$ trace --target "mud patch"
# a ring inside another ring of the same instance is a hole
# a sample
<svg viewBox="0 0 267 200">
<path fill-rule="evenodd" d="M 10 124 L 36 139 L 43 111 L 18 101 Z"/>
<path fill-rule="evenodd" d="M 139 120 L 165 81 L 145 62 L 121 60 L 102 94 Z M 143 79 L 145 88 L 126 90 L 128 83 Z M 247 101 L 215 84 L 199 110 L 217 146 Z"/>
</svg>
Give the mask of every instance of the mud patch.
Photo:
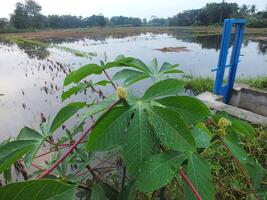
<svg viewBox="0 0 267 200">
<path fill-rule="evenodd" d="M 159 49 L 155 49 L 155 50 L 163 52 L 174 52 L 179 53 L 180 52 L 191 51 L 186 47 L 166 47 Z"/>
<path fill-rule="evenodd" d="M 261 37 L 257 37 L 253 38 L 254 40 L 267 42 L 267 37 L 263 36 Z"/>
</svg>

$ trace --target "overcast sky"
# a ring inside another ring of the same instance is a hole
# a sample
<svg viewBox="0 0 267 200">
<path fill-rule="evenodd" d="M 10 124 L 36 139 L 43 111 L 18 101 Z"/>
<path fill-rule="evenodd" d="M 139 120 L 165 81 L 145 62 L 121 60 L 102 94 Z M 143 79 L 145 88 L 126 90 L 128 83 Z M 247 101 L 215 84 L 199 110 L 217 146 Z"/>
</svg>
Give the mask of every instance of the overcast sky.
<svg viewBox="0 0 267 200">
<path fill-rule="evenodd" d="M 220 2 L 223 0 L 36 0 L 42 7 L 42 13 L 46 15 L 51 14 L 68 14 L 80 16 L 89 16 L 93 14 L 102 14 L 108 17 L 119 15 L 130 16 L 144 18 L 150 18 L 150 16 L 155 15 L 158 17 L 169 17 L 174 15 L 181 11 L 189 9 L 194 9 L 203 7 L 206 3 L 211 2 Z M 13 11 L 15 7 L 15 3 L 22 0 L 0 0 L 0 17 L 8 17 Z M 267 0 L 226 0 L 226 2 L 235 2 L 239 4 L 256 4 L 257 10 L 262 10 L 266 9 L 267 4 Z"/>
</svg>

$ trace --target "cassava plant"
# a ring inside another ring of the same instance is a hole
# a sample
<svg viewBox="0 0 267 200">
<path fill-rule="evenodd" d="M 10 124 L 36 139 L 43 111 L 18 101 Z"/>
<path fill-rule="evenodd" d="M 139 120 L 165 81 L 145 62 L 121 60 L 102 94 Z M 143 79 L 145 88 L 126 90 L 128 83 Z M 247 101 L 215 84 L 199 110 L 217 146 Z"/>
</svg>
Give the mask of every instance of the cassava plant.
<svg viewBox="0 0 267 200">
<path fill-rule="evenodd" d="M 183 81 L 173 78 L 166 78 L 166 74 L 182 72 L 176 69 L 177 65 L 165 63 L 159 68 L 155 58 L 149 66 L 135 58 L 120 56 L 113 62 L 86 65 L 72 72 L 65 78 L 64 83 L 65 90 L 62 95 L 63 101 L 80 92 L 90 89 L 94 95 L 91 102 L 72 102 L 61 108 L 51 122 L 45 120 L 41 123 L 39 131 L 26 127 L 21 130 L 16 139 L 4 141 L 0 146 L 0 171 L 5 180 L 4 186 L 0 188 L 0 200 L 55 199 L 71 200 L 75 199 L 110 200 L 150 199 L 165 198 L 166 191 L 170 184 L 178 185 L 176 192 L 179 199 L 202 199 L 215 200 L 217 191 L 213 176 L 213 165 L 205 156 L 212 146 L 219 143 L 227 152 L 237 168 L 244 178 L 244 185 L 250 193 L 252 199 L 266 199 L 267 191 L 262 183 L 266 175 L 266 171 L 254 157 L 246 153 L 240 142 L 244 139 L 249 140 L 255 136 L 255 129 L 247 123 L 233 118 L 225 114 L 212 114 L 205 104 L 193 97 L 183 95 L 184 87 Z M 130 85 L 147 78 L 151 78 L 153 82 L 142 95 L 136 96 L 132 93 Z M 12 169 L 23 176 L 24 181 L 12 182 Z M 65 122 L 74 116 L 78 117 L 77 122 L 73 127 L 66 128 Z M 108 92 L 112 86 L 115 91 L 110 95 L 106 95 L 100 87 L 108 87 Z M 119 70 L 111 79 L 107 71 L 112 68 Z M 123 86 L 118 86 L 116 80 L 123 80 Z M 58 134 L 60 127 L 64 128 L 64 133 Z M 99 80 L 94 83 L 93 79 Z"/>
</svg>

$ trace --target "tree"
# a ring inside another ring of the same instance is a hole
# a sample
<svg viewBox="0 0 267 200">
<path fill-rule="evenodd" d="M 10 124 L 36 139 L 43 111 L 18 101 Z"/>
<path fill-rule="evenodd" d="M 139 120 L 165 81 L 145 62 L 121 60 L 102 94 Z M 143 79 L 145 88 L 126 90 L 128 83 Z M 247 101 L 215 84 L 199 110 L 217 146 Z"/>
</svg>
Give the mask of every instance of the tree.
<svg viewBox="0 0 267 200">
<path fill-rule="evenodd" d="M 27 0 L 23 3 L 17 3 L 14 12 L 11 16 L 11 22 L 14 26 L 16 28 L 20 29 L 37 28 L 41 28 L 43 25 L 43 21 L 44 17 L 43 16 L 40 12 L 41 12 L 41 7 L 38 3 L 33 0 Z"/>
<path fill-rule="evenodd" d="M 147 24 L 147 19 L 145 18 L 143 18 L 142 22 L 144 23 L 142 24 Z"/>
<path fill-rule="evenodd" d="M 4 18 L 0 18 L 0 30 L 4 30 L 6 27 L 8 23 L 8 19 Z"/>
<path fill-rule="evenodd" d="M 18 29 L 25 29 L 29 28 L 29 21 L 27 12 L 25 8 L 25 5 L 22 3 L 18 2 L 17 4 L 16 2 L 16 7 L 14 11 L 14 14 L 11 15 L 11 22 L 14 27 Z"/>
</svg>

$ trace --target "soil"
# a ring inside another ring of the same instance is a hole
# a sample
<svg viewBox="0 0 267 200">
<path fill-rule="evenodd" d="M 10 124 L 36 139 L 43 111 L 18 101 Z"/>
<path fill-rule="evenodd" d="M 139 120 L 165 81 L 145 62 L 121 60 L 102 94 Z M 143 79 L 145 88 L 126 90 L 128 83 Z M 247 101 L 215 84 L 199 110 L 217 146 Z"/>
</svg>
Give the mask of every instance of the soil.
<svg viewBox="0 0 267 200">
<path fill-rule="evenodd" d="M 186 47 L 166 47 L 159 49 L 154 49 L 162 52 L 176 52 L 177 53 L 187 51 L 191 51 Z"/>
</svg>

